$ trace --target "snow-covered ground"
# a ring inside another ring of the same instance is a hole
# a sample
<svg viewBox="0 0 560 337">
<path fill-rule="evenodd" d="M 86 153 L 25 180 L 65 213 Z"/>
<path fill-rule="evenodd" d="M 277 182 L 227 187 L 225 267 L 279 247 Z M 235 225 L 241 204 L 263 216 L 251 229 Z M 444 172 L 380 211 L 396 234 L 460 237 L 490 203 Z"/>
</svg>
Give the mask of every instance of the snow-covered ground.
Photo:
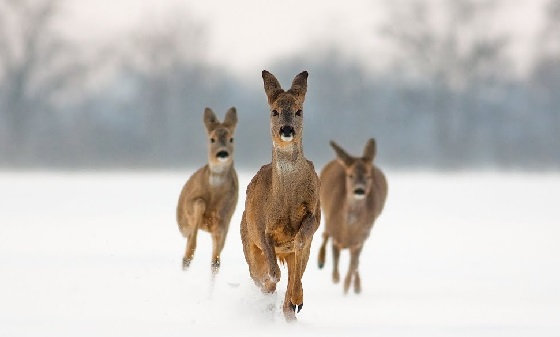
<svg viewBox="0 0 560 337">
<path fill-rule="evenodd" d="M 277 296 L 263 297 L 250 280 L 240 244 L 239 225 L 246 185 L 253 172 L 241 173 L 240 199 L 222 257 L 222 269 L 212 289 L 210 281 L 210 237 L 205 233 L 200 234 L 198 248 L 191 270 L 183 272 L 180 267 L 185 243 L 175 224 L 175 208 L 179 191 L 190 173 L 0 173 L 0 336 L 253 336 L 294 334 L 304 336 L 560 336 L 560 228 L 559 224 L 560 174 L 467 174 L 387 173 L 390 189 L 386 209 L 374 229 L 361 258 L 363 294 L 343 296 L 341 284 L 333 285 L 330 279 L 332 259 L 328 250 L 326 270 L 317 270 L 318 234 L 313 243 L 312 256 L 303 280 L 305 305 L 296 324 L 285 323 L 280 310 L 270 313 L 264 309 L 271 301 L 280 306 L 286 284 L 286 269 Z M 341 262 L 343 276 L 348 264 L 348 252 L 343 252 Z"/>
</svg>

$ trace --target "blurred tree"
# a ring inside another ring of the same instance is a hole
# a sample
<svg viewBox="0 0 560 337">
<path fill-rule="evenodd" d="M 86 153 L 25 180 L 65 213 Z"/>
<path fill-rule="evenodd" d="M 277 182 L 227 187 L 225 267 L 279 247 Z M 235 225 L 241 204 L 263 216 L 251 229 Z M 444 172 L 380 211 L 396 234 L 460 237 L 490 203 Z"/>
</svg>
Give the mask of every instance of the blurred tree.
<svg viewBox="0 0 560 337">
<path fill-rule="evenodd" d="M 130 43 L 122 46 L 122 73 L 133 82 L 130 103 L 136 113 L 136 118 L 143 119 L 143 131 L 148 149 L 145 153 L 154 158 L 170 160 L 177 155 L 184 154 L 184 150 L 178 153 L 172 149 L 185 145 L 190 141 L 189 128 L 200 128 L 201 123 L 190 125 L 201 120 L 202 108 L 192 111 L 194 101 L 202 105 L 207 103 L 208 87 L 211 83 L 212 71 L 204 65 L 203 58 L 206 54 L 206 33 L 203 25 L 191 18 L 188 14 L 172 12 L 162 24 L 152 24 L 140 27 L 130 39 Z"/>
<path fill-rule="evenodd" d="M 31 149 L 27 147 L 44 140 L 36 139 L 32 140 L 37 130 L 45 126 L 44 123 L 56 124 L 53 113 L 54 105 L 64 91 L 72 87 L 79 81 L 84 69 L 77 60 L 75 48 L 57 33 L 52 26 L 59 7 L 57 0 L 0 0 L 0 117 L 4 125 L 1 149 L 7 158 L 17 162 Z"/>
<path fill-rule="evenodd" d="M 382 34 L 393 42 L 396 47 L 395 71 L 408 82 L 429 93 L 431 98 L 426 113 L 431 114 L 434 124 L 435 144 L 437 148 L 440 165 L 449 166 L 456 162 L 458 151 L 464 155 L 469 151 L 469 137 L 481 123 L 472 118 L 480 114 L 479 99 L 489 87 L 505 74 L 511 73 L 504 52 L 509 40 L 506 36 L 492 32 L 490 25 L 494 18 L 496 1 L 490 0 L 485 1 L 469 0 L 446 1 L 415 0 L 389 2 L 390 20 L 382 29 Z M 413 111 L 418 108 L 410 106 Z"/>
<path fill-rule="evenodd" d="M 545 7 L 545 16 L 546 20 L 543 28 L 537 40 L 537 44 L 534 49 L 536 53 L 535 57 L 536 61 L 532 76 L 535 87 L 536 103 L 541 105 L 541 109 L 545 111 L 547 123 L 545 123 L 544 130 L 549 129 L 549 132 L 542 132 L 546 139 L 542 144 L 547 150 L 547 154 L 550 159 L 558 164 L 560 160 L 560 98 L 558 94 L 560 91 L 560 0 L 550 0 Z"/>
<path fill-rule="evenodd" d="M 545 7 L 545 19 L 546 19 L 544 28 L 541 34 L 541 49 L 547 54 L 560 55 L 560 0 L 550 0 Z"/>
</svg>

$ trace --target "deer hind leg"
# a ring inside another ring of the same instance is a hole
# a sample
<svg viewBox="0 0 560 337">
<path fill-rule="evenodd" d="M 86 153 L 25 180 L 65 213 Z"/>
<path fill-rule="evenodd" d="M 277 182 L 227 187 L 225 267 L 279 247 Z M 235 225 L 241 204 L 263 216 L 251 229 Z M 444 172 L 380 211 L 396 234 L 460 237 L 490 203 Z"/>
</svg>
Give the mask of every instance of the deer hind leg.
<svg viewBox="0 0 560 337">
<path fill-rule="evenodd" d="M 323 241 L 319 251 L 318 260 L 318 265 L 319 269 L 322 269 L 324 267 L 326 254 L 326 247 L 329 237 L 328 233 L 326 232 L 322 233 Z"/>
<path fill-rule="evenodd" d="M 344 282 L 344 291 L 345 295 L 347 293 L 351 283 L 352 279 L 357 273 L 359 263 L 359 259 L 362 247 L 360 246 L 358 247 L 351 247 L 350 252 L 351 256 L 349 269 Z M 356 282 L 360 283 L 360 280 Z M 358 277 L 359 279 L 359 274 Z"/>
<path fill-rule="evenodd" d="M 354 277 L 354 292 L 357 294 L 361 293 L 361 281 L 360 276 L 358 270 L 356 270 Z"/>
<path fill-rule="evenodd" d="M 332 246 L 333 264 L 333 266 L 332 279 L 335 284 L 339 282 L 340 278 L 339 269 L 339 265 L 340 249 L 333 240 Z"/>
<path fill-rule="evenodd" d="M 190 231 L 187 236 L 187 242 L 185 254 L 183 258 L 183 269 L 187 270 L 193 258 L 196 249 L 197 239 L 197 233 L 203 219 L 203 215 L 205 211 L 206 206 L 205 202 L 201 199 L 196 199 L 193 204 L 193 210 L 191 219 L 192 227 Z"/>
<path fill-rule="evenodd" d="M 213 275 L 217 274 L 219 270 L 221 262 L 220 255 L 225 243 L 226 236 L 227 232 L 223 227 L 219 227 L 212 233 L 213 249 L 211 267 Z"/>
</svg>

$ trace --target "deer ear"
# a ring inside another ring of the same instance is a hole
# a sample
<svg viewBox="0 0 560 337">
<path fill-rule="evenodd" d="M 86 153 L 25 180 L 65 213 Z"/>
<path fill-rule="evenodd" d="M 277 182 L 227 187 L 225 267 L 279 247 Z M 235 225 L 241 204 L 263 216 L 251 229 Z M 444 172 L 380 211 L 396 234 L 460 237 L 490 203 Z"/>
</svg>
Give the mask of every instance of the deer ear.
<svg viewBox="0 0 560 337">
<path fill-rule="evenodd" d="M 264 83 L 264 89 L 266 94 L 268 98 L 269 105 L 273 104 L 276 99 L 280 93 L 284 92 L 275 76 L 269 72 L 265 70 L 262 71 L 262 76 Z"/>
<path fill-rule="evenodd" d="M 307 89 L 307 83 L 308 73 L 307 71 L 303 71 L 295 77 L 292 83 L 291 89 L 289 91 L 303 100 L 305 96 Z"/>
<path fill-rule="evenodd" d="M 204 112 L 204 123 L 208 132 L 210 132 L 214 130 L 219 123 L 219 122 L 216 116 L 212 110 L 213 109 L 211 109 L 207 107 Z"/>
<path fill-rule="evenodd" d="M 330 144 L 332 148 L 333 148 L 336 153 L 338 161 L 345 166 L 349 166 L 351 165 L 353 161 L 351 156 L 346 152 L 337 144 L 333 141 L 331 139 Z"/>
<path fill-rule="evenodd" d="M 223 125 L 228 128 L 233 132 L 235 129 L 238 120 L 237 119 L 236 107 L 231 107 L 227 112 L 224 121 Z"/>
<path fill-rule="evenodd" d="M 376 146 L 376 142 L 374 138 L 370 138 L 366 144 L 364 148 L 363 154 L 363 158 L 368 161 L 372 161 L 374 158 L 376 154 L 377 149 Z"/>
</svg>

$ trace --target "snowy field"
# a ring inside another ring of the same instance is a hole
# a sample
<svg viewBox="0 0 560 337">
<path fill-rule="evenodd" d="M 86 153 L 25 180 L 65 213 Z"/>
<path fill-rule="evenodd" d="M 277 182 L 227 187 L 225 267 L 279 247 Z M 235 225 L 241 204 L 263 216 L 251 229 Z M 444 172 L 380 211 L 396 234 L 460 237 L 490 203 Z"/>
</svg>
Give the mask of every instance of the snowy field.
<svg viewBox="0 0 560 337">
<path fill-rule="evenodd" d="M 212 288 L 210 281 L 210 236 L 202 232 L 191 270 L 183 272 L 180 267 L 185 243 L 175 224 L 175 207 L 180 188 L 191 172 L 171 173 L 0 173 L 0 336 L 256 336 L 293 334 L 300 336 L 560 336 L 560 174 L 444 174 L 387 172 L 390 190 L 386 207 L 363 251 L 361 266 L 363 294 L 343 296 L 341 284 L 333 285 L 330 278 L 332 261 L 329 248 L 326 269 L 318 270 L 316 262 L 320 235 L 315 236 L 310 261 L 303 279 L 304 307 L 295 324 L 285 323 L 280 308 L 286 285 L 287 270 L 282 269 L 283 275 L 276 296 L 262 296 L 250 280 L 241 247 L 238 224 L 244 205 L 245 186 L 253 173 L 240 174 L 240 199 L 222 256 L 222 268 Z M 342 277 L 349 263 L 346 250 L 341 256 Z M 279 307 L 274 313 L 264 310 L 271 301 Z"/>
</svg>

